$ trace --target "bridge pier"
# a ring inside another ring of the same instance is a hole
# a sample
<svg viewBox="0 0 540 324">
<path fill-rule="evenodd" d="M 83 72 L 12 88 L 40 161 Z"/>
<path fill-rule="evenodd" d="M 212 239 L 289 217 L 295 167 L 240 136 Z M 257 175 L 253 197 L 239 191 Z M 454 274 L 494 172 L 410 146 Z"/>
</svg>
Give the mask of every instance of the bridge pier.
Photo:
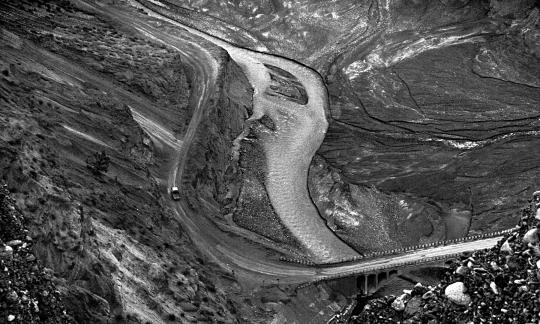
<svg viewBox="0 0 540 324">
<path fill-rule="evenodd" d="M 391 270 L 389 271 L 384 271 L 372 273 L 366 273 L 361 275 L 357 277 L 357 287 L 360 291 L 361 294 L 365 295 L 369 295 L 377 291 L 377 290 L 382 283 L 400 274 L 399 270 Z"/>
</svg>

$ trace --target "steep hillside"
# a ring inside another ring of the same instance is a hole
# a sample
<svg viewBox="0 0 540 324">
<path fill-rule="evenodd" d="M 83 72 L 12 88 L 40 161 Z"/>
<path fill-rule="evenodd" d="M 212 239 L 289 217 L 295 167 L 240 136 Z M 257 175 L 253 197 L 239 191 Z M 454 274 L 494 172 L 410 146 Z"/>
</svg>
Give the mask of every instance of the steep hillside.
<svg viewBox="0 0 540 324">
<path fill-rule="evenodd" d="M 281 255 L 303 258 L 302 252 L 271 206 L 265 187 L 268 172 L 255 129 L 262 125 L 271 130 L 276 126 L 270 118 L 245 122 L 250 113 L 253 91 L 242 71 L 225 51 L 175 25 L 147 15 L 127 0 L 25 0 L 0 3 L 0 182 L 7 184 L 0 197 L 9 197 L 18 221 L 0 226 L 0 261 L 9 270 L 0 279 L 1 318 L 18 324 L 35 321 L 96 323 L 259 322 L 325 321 L 346 304 L 345 296 L 355 290 L 355 279 L 345 279 L 339 289 L 325 283 L 297 290 L 276 280 L 261 282 L 260 276 L 278 263 Z M 317 0 L 197 1 L 151 0 L 152 5 L 175 13 L 183 23 L 248 48 L 291 57 L 318 70 L 327 84 L 330 103 L 328 133 L 311 166 L 308 180 L 310 195 L 329 228 L 359 252 L 380 251 L 446 239 L 513 226 L 520 217 L 515 212 L 539 185 L 539 57 L 540 12 L 531 0 L 510 7 L 502 1 L 323 1 Z M 297 77 L 269 65 L 271 82 L 264 94 L 302 104 L 310 101 Z M 181 201 L 173 202 L 167 194 L 175 182 L 181 187 Z M 445 316 L 455 315 L 460 309 L 453 307 Z"/>
<path fill-rule="evenodd" d="M 25 1 L 0 5 L 2 23 L 0 53 L 0 174 L 28 225 L 29 235 L 34 242 L 33 251 L 42 264 L 51 269 L 68 311 L 80 323 L 201 321 L 211 319 L 229 322 L 236 322 L 234 302 L 225 294 L 235 285 L 229 275 L 208 262 L 194 248 L 162 196 L 163 189 L 152 176 L 169 158 L 160 153 L 161 142 L 143 132 L 133 116 L 150 118 L 169 133 L 181 139 L 192 114 L 191 96 L 192 68 L 184 63 L 175 50 L 141 37 L 137 32 L 81 6 L 65 1 Z M 249 88 L 230 64 L 220 76 L 218 92 L 212 95 L 218 106 L 223 108 L 240 95 L 226 89 L 236 82 L 240 87 Z M 110 161 L 104 171 L 97 172 L 90 167 L 101 152 Z M 221 129 L 210 132 L 213 140 L 219 140 Z M 215 199 L 225 199 L 221 188 Z M 223 127 L 237 127 L 223 120 Z M 243 122 L 244 113 L 239 112 L 239 123 Z M 27 323 L 21 318 L 16 318 L 14 323 Z M 219 162 L 225 159 L 225 153 L 220 153 Z M 231 104 L 231 112 L 238 107 Z"/>
</svg>

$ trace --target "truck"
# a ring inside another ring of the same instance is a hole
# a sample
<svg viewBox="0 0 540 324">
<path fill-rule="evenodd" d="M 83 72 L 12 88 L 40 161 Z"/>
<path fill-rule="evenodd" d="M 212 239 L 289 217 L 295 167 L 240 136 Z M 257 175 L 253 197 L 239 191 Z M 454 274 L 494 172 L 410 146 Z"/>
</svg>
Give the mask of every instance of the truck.
<svg viewBox="0 0 540 324">
<path fill-rule="evenodd" d="M 179 200 L 181 197 L 179 190 L 177 186 L 172 186 L 170 192 L 171 198 L 174 200 Z"/>
</svg>

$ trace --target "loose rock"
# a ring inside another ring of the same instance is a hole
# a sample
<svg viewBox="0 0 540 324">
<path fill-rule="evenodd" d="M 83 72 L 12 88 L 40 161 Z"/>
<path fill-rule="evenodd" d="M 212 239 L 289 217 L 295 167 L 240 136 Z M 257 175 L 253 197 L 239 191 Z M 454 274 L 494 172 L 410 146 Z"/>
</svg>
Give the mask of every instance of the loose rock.
<svg viewBox="0 0 540 324">
<path fill-rule="evenodd" d="M 500 249 L 501 253 L 502 252 L 512 253 L 513 251 L 507 239 L 502 245 Z"/>
<path fill-rule="evenodd" d="M 536 208 L 540 207 L 540 191 L 535 191 L 532 196 L 533 196 L 533 203 L 534 203 Z"/>
<path fill-rule="evenodd" d="M 461 275 L 465 275 L 469 272 L 469 268 L 465 266 L 459 266 L 455 271 L 455 273 Z"/>
<path fill-rule="evenodd" d="M 17 293 L 15 291 L 11 291 L 7 293 L 6 298 L 9 301 L 13 303 L 17 302 L 19 297 Z"/>
<path fill-rule="evenodd" d="M 12 240 L 6 243 L 9 246 L 14 247 L 20 245 L 21 245 L 24 243 L 20 240 Z"/>
<path fill-rule="evenodd" d="M 432 323 L 538 323 L 540 318 L 540 301 L 537 297 L 540 293 L 540 257 L 535 254 L 534 248 L 540 246 L 540 240 L 536 244 L 523 242 L 523 237 L 534 232 L 529 230 L 540 227 L 540 222 L 534 218 L 536 210 L 529 207 L 524 210 L 520 223 L 521 227 L 512 233 L 506 234 L 501 244 L 504 248 L 473 252 L 448 263 L 453 271 L 447 271 L 440 284 L 420 292 L 413 292 L 412 297 L 405 305 L 404 312 L 396 312 L 384 298 L 378 299 L 372 303 L 368 314 L 362 313 L 362 319 L 353 323 Z M 420 300 L 421 309 L 418 313 L 408 312 L 415 305 L 415 300 Z M 469 262 L 474 263 L 472 268 L 466 267 Z"/>
<path fill-rule="evenodd" d="M 539 240 L 538 235 L 538 229 L 534 228 L 527 231 L 527 232 L 523 237 L 523 242 L 528 243 L 534 244 L 538 243 Z"/>
<path fill-rule="evenodd" d="M 430 299 L 434 297 L 436 295 L 432 292 L 434 291 L 430 291 L 426 292 L 426 293 L 422 295 L 422 299 Z"/>
<path fill-rule="evenodd" d="M 495 261 L 491 261 L 490 264 L 491 268 L 496 271 L 498 271 L 502 270 Z"/>
<path fill-rule="evenodd" d="M 499 293 L 498 288 L 495 282 L 492 281 L 490 284 L 490 287 L 493 292 L 498 295 Z"/>
<path fill-rule="evenodd" d="M 468 305 L 471 301 L 471 299 L 469 295 L 464 292 L 466 292 L 466 288 L 463 282 L 455 282 L 446 287 L 445 292 L 445 296 L 451 301 L 459 305 Z"/>
<path fill-rule="evenodd" d="M 404 298 L 402 298 L 403 295 L 395 299 L 392 303 L 391 307 L 397 311 L 403 311 L 405 308 L 405 303 Z"/>
<path fill-rule="evenodd" d="M 12 257 L 13 253 L 13 248 L 11 246 L 7 245 L 6 246 L 5 245 L 1 251 L 0 249 L 0 258 L 8 258 Z"/>
<path fill-rule="evenodd" d="M 412 316 L 422 310 L 422 301 L 420 297 L 419 296 L 415 296 L 408 301 L 404 310 L 405 314 L 408 316 Z"/>
</svg>

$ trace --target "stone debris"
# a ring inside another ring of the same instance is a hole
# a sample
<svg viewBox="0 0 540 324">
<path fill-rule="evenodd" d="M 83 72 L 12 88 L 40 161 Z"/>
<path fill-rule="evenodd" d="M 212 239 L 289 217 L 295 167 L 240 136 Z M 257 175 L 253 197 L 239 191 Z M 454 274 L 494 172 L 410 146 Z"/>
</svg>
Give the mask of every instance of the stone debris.
<svg viewBox="0 0 540 324">
<path fill-rule="evenodd" d="M 540 209 L 540 191 L 535 191 L 533 194 L 533 203 L 537 209 Z"/>
<path fill-rule="evenodd" d="M 410 299 L 404 300 L 390 296 L 371 300 L 363 312 L 353 318 L 353 323 L 463 323 L 540 323 L 540 256 L 534 252 L 538 245 L 538 230 L 540 223 L 536 218 L 536 205 L 525 209 L 515 232 L 506 234 L 496 246 L 488 250 L 474 252 L 459 257 L 452 262 L 441 283 L 431 289 L 423 287 L 413 289 Z M 403 308 L 405 311 L 396 311 Z"/>
<path fill-rule="evenodd" d="M 495 293 L 497 296 L 499 293 L 498 288 L 495 282 L 491 281 L 493 282 L 490 282 L 490 287 L 494 294 Z"/>
<path fill-rule="evenodd" d="M 430 299 L 434 297 L 435 295 L 433 291 L 428 291 L 422 295 L 422 299 Z"/>
<path fill-rule="evenodd" d="M 0 249 L 0 258 L 11 258 L 11 257 L 13 254 L 13 248 L 11 246 L 7 245 L 6 246 L 5 245 L 1 251 Z"/>
<path fill-rule="evenodd" d="M 500 249 L 501 253 L 502 252 L 512 253 L 513 251 L 508 241 L 505 241 L 502 245 Z"/>
<path fill-rule="evenodd" d="M 70 316 L 66 315 L 64 306 L 60 301 L 60 296 L 52 280 L 53 276 L 47 276 L 44 268 L 40 266 L 36 258 L 31 251 L 32 240 L 26 240 L 25 230 L 22 224 L 22 215 L 12 208 L 14 201 L 9 197 L 9 193 L 5 186 L 0 186 L 0 225 L 0 251 L 0 276 L 0 322 L 9 322 L 29 324 L 38 323 L 50 323 L 60 324 L 73 322 Z"/>
<path fill-rule="evenodd" d="M 469 272 L 469 268 L 464 266 L 460 266 L 456 269 L 455 273 L 461 275 L 465 275 Z"/>
<path fill-rule="evenodd" d="M 449 285 L 445 290 L 445 296 L 451 301 L 459 305 L 467 305 L 471 302 L 471 298 L 470 297 L 466 292 L 466 288 L 463 282 L 456 282 L 454 283 Z"/>
<path fill-rule="evenodd" d="M 495 261 L 491 261 L 490 264 L 492 270 L 497 271 L 501 270 L 501 269 Z"/>
<path fill-rule="evenodd" d="M 12 241 L 8 241 L 6 244 L 11 247 L 15 247 L 23 244 L 24 243 L 20 240 L 10 240 Z"/>
<path fill-rule="evenodd" d="M 533 228 L 526 233 L 523 238 L 523 242 L 527 243 L 534 244 L 538 243 L 539 240 L 538 235 L 538 230 L 535 228 Z"/>
<path fill-rule="evenodd" d="M 412 316 L 415 314 L 419 313 L 422 309 L 422 301 L 420 297 L 418 296 L 414 296 L 416 297 L 411 298 L 406 304 L 404 311 L 407 316 Z"/>
<path fill-rule="evenodd" d="M 405 304 L 409 296 L 408 294 L 404 294 L 396 298 L 392 303 L 392 308 L 398 311 L 403 311 L 405 308 Z"/>
</svg>

